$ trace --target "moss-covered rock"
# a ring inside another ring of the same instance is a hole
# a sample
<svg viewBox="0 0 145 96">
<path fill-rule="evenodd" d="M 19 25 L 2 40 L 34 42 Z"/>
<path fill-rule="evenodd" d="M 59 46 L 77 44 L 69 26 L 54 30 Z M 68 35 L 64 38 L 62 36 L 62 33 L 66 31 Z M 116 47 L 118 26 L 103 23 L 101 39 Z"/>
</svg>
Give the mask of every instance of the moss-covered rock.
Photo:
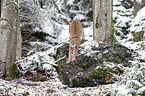
<svg viewBox="0 0 145 96">
<path fill-rule="evenodd" d="M 144 31 L 140 31 L 142 32 L 136 32 L 138 33 L 132 32 L 133 38 L 134 43 L 135 42 L 142 41 L 144 33 Z"/>
<path fill-rule="evenodd" d="M 69 62 L 71 63 L 66 63 L 66 62 L 68 58 L 68 51 L 69 44 L 67 43 L 57 49 L 56 59 L 63 58 L 58 62 L 58 68 L 57 68 L 59 75 L 60 78 L 63 83 L 66 84 L 71 87 L 78 87 L 95 86 L 101 84 L 105 84 L 112 83 L 116 81 L 117 81 L 117 76 L 118 76 L 123 73 L 122 67 L 126 66 L 127 67 L 131 66 L 131 64 L 129 61 L 129 60 L 133 60 L 134 56 L 138 55 L 132 50 L 122 45 L 113 43 L 111 44 L 99 43 L 95 41 L 83 41 L 80 46 L 76 60 Z"/>
</svg>

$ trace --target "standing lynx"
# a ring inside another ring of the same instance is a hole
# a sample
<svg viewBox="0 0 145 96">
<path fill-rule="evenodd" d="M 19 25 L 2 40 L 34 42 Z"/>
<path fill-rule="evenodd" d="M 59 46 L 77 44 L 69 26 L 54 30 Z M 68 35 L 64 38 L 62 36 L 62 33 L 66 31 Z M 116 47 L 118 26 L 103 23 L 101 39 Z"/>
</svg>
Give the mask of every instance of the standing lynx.
<svg viewBox="0 0 145 96">
<path fill-rule="evenodd" d="M 82 27 L 82 25 L 79 20 L 74 20 L 70 23 L 69 28 L 70 37 L 69 52 L 69 58 L 67 62 L 68 63 L 74 60 L 75 60 L 75 58 L 77 54 L 79 48 L 81 36 L 82 36 L 82 39 L 84 39 L 84 31 Z"/>
</svg>

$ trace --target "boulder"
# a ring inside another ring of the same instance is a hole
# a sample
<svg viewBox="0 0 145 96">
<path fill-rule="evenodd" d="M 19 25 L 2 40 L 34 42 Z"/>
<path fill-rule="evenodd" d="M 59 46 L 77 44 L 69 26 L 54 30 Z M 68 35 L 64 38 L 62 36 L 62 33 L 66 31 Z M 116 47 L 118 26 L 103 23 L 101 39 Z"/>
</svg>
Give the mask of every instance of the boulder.
<svg viewBox="0 0 145 96">
<path fill-rule="evenodd" d="M 133 38 L 134 43 L 135 42 L 142 41 L 144 37 L 144 31 L 140 31 L 142 32 L 135 32 L 137 33 L 133 32 L 132 31 Z"/>
<path fill-rule="evenodd" d="M 59 76 L 59 77 L 63 84 L 65 84 L 69 86 L 70 87 L 78 87 L 95 86 L 101 84 L 109 84 L 114 82 L 117 81 L 117 77 L 121 74 L 123 73 L 123 67 L 130 67 L 131 65 L 131 63 L 129 61 L 134 59 L 134 56 L 138 55 L 131 49 L 128 49 L 128 48 L 122 45 L 115 43 L 107 44 L 109 43 L 101 43 L 94 41 L 89 41 L 85 40 L 83 41 L 82 41 L 76 57 L 76 60 L 69 62 L 71 63 L 66 63 L 67 59 L 68 61 L 69 44 L 67 43 L 63 44 L 62 46 L 57 49 L 56 56 L 55 55 L 56 60 L 60 60 L 59 59 L 61 60 L 57 62 L 58 66 L 57 69 Z"/>
</svg>

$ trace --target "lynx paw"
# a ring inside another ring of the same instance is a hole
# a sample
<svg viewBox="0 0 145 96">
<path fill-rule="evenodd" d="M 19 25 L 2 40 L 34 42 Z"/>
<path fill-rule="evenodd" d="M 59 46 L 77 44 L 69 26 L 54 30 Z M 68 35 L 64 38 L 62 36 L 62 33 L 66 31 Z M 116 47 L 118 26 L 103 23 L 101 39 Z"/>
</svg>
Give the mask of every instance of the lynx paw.
<svg viewBox="0 0 145 96">
<path fill-rule="evenodd" d="M 72 61 L 76 60 L 77 59 L 73 58 Z"/>
<path fill-rule="evenodd" d="M 72 61 L 70 60 L 69 60 L 65 63 L 70 63 Z"/>
</svg>

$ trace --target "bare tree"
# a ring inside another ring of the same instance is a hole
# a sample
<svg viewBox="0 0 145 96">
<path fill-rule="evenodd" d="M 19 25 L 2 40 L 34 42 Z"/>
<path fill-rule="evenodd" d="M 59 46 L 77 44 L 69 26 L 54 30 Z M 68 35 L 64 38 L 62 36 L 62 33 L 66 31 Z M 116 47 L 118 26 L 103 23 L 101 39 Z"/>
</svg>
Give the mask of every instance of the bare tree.
<svg viewBox="0 0 145 96">
<path fill-rule="evenodd" d="M 0 42 L 0 59 L 1 63 L 0 70 L 4 77 L 6 77 L 3 79 L 7 79 L 10 80 L 14 78 L 15 76 L 16 70 L 17 68 L 15 64 L 13 63 L 18 59 L 16 58 L 20 59 L 21 57 L 21 43 L 22 41 L 20 29 L 20 24 L 18 10 L 18 5 L 17 7 L 18 0 L 3 0 L 2 11 L 0 22 L 0 39 L 1 37 Z"/>
<path fill-rule="evenodd" d="M 113 24 L 112 19 L 113 21 L 112 13 L 113 15 L 113 10 L 112 3 L 113 5 L 113 0 L 93 0 L 93 39 L 101 42 L 113 42 L 114 39 L 113 38 L 114 31 Z"/>
</svg>

